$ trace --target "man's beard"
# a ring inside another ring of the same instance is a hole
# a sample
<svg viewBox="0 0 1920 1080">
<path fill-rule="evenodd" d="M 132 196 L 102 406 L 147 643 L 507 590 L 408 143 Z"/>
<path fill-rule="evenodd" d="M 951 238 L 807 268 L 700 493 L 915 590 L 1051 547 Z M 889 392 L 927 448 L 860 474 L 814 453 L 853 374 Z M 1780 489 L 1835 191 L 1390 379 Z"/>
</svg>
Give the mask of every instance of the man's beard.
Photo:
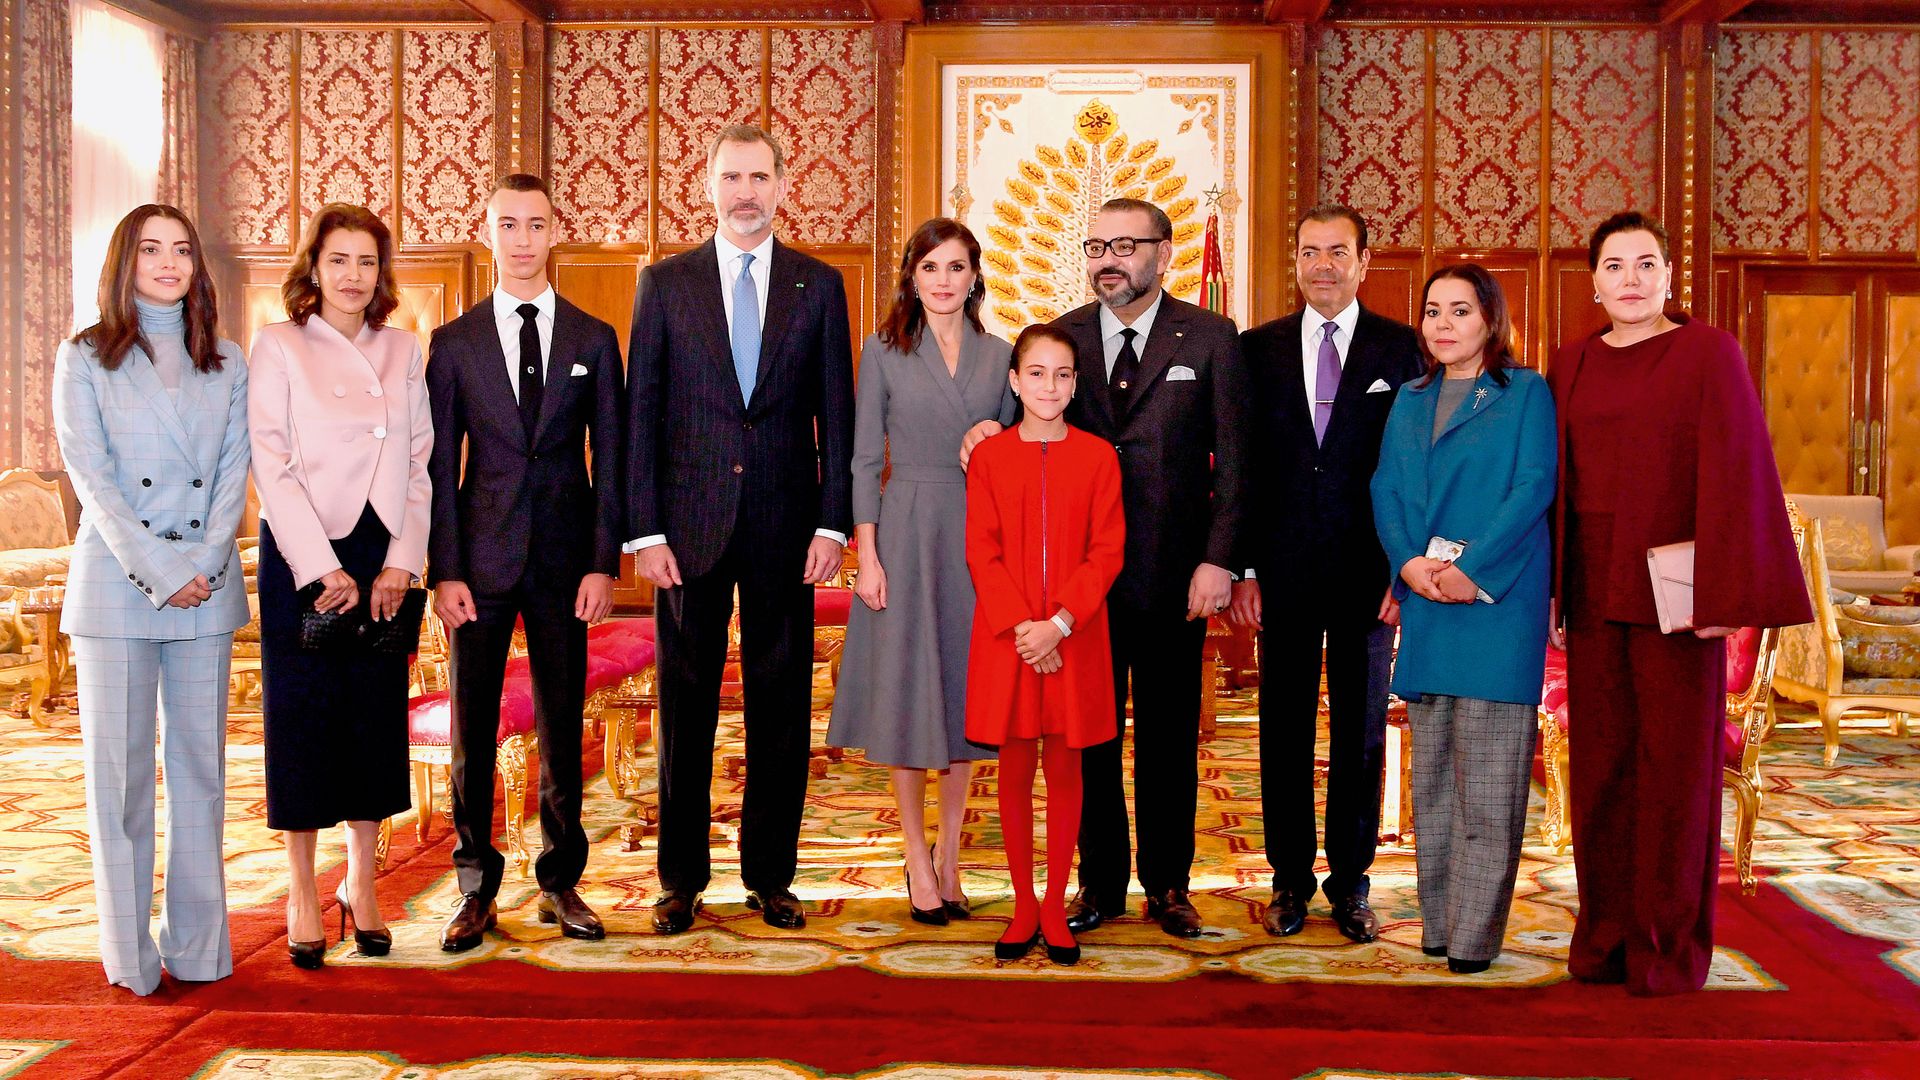
<svg viewBox="0 0 1920 1080">
<path fill-rule="evenodd" d="M 1141 278 L 1136 278 L 1124 268 L 1110 267 L 1102 269 L 1092 282 L 1096 294 L 1104 304 L 1110 307 L 1124 306 L 1147 294 L 1158 284 L 1157 276 L 1144 272 Z M 1117 284 L 1103 284 L 1102 280 L 1108 273 L 1118 273 L 1123 281 Z"/>
</svg>

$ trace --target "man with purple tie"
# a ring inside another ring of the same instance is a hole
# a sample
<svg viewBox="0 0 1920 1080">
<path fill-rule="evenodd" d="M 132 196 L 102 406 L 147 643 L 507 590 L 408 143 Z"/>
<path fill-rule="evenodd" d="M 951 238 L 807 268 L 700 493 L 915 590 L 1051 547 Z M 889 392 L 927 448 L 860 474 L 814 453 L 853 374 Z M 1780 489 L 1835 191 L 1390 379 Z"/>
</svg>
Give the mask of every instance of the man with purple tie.
<svg viewBox="0 0 1920 1080">
<path fill-rule="evenodd" d="M 1240 542 L 1246 578 L 1234 586 L 1232 621 L 1261 628 L 1260 745 L 1263 815 L 1275 893 L 1262 922 L 1270 934 L 1299 933 L 1315 886 L 1314 762 L 1323 644 L 1329 705 L 1330 747 L 1325 839 L 1328 874 L 1323 886 L 1339 931 L 1354 942 L 1371 942 L 1377 930 L 1366 877 L 1377 847 L 1387 693 L 1396 605 L 1391 596 L 1392 571 L 1375 532 L 1370 491 L 1386 420 L 1400 384 L 1421 375 L 1422 363 L 1413 329 L 1364 309 L 1356 298 L 1369 264 L 1366 221 L 1347 206 L 1323 205 L 1307 211 L 1296 228 L 1296 276 L 1306 308 L 1241 335 L 1252 391 L 1248 476 L 1254 489 Z M 1262 626 L 1262 591 L 1274 601 L 1275 624 Z"/>
</svg>

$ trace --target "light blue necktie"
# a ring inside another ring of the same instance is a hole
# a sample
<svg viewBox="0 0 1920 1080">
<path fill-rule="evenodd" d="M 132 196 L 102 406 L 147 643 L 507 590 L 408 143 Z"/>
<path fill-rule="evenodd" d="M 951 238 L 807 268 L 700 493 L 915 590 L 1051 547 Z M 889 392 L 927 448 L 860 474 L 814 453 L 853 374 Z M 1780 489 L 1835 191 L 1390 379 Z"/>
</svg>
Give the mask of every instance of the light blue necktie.
<svg viewBox="0 0 1920 1080">
<path fill-rule="evenodd" d="M 734 283 L 732 317 L 730 335 L 734 366 L 744 402 L 750 402 L 754 390 L 761 347 L 762 332 L 757 291 L 750 269 L 755 256 L 751 253 L 741 255 L 741 269 Z"/>
</svg>

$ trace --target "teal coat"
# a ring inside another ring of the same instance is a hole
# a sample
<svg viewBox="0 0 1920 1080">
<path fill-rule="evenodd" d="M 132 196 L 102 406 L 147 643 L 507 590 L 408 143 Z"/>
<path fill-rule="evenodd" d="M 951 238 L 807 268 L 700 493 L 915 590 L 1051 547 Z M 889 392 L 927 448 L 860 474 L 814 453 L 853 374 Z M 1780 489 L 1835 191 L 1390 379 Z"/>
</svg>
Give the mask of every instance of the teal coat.
<svg viewBox="0 0 1920 1080">
<path fill-rule="evenodd" d="M 1434 694 L 1527 704 L 1540 702 L 1547 632 L 1551 551 L 1547 515 L 1554 496 L 1557 466 L 1555 409 L 1546 381 L 1530 369 L 1509 369 L 1506 388 L 1484 373 L 1436 441 L 1432 436 L 1440 383 L 1403 385 L 1389 416 L 1371 489 L 1376 527 L 1395 574 L 1394 594 L 1402 600 L 1402 630 L 1391 689 L 1404 700 Z M 1408 560 L 1424 555 L 1435 534 L 1468 545 L 1456 564 L 1495 603 L 1440 604 L 1415 595 L 1397 575 Z"/>
</svg>

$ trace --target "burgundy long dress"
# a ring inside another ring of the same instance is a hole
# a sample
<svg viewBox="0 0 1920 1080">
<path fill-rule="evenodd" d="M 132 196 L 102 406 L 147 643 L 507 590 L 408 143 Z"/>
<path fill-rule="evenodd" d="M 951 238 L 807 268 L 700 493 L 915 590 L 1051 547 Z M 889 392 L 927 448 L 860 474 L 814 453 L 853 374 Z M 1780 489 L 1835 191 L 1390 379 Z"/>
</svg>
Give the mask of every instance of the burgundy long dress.
<svg viewBox="0 0 1920 1080">
<path fill-rule="evenodd" d="M 1585 981 L 1624 982 L 1630 993 L 1685 993 L 1703 987 L 1711 961 L 1714 894 L 1719 876 L 1724 642 L 1659 632 L 1645 556 L 1648 547 L 1688 540 L 1696 541 L 1695 623 L 1701 626 L 1781 626 L 1811 619 L 1767 431 L 1744 357 L 1730 334 L 1678 315 L 1678 329 L 1617 349 L 1597 334 L 1562 347 L 1550 374 L 1560 415 L 1562 476 L 1556 507 L 1556 592 L 1566 616 L 1571 750 L 1570 796 L 1580 907 L 1569 955 L 1570 973 Z"/>
</svg>

